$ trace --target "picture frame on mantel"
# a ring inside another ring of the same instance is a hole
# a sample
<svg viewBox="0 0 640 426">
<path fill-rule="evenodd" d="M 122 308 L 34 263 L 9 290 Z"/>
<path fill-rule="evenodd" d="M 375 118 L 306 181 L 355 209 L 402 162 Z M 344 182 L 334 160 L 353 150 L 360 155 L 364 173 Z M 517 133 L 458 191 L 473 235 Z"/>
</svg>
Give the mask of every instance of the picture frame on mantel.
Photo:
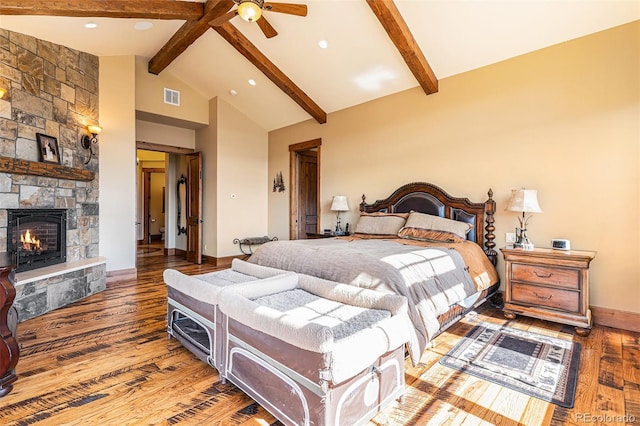
<svg viewBox="0 0 640 426">
<path fill-rule="evenodd" d="M 51 136 L 39 133 L 36 133 L 37 143 L 38 141 L 39 155 L 40 161 L 42 162 L 54 164 L 60 164 L 60 155 L 56 138 Z"/>
</svg>

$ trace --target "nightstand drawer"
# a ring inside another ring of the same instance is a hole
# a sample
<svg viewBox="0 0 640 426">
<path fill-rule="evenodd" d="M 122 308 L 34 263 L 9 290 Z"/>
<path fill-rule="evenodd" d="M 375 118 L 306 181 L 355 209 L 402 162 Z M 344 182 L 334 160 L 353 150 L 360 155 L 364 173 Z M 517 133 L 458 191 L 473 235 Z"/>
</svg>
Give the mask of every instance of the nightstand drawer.
<svg viewBox="0 0 640 426">
<path fill-rule="evenodd" d="M 542 287 L 534 285 L 530 285 L 517 283 L 512 283 L 511 300 L 515 303 L 523 303 L 537 306 L 541 306 L 573 312 L 579 312 L 580 308 L 580 292 L 565 290 L 561 290 L 556 288 Z"/>
<path fill-rule="evenodd" d="M 511 278 L 513 280 L 544 284 L 573 289 L 579 289 L 579 271 L 576 269 L 567 269 L 535 265 L 513 263 Z"/>
</svg>

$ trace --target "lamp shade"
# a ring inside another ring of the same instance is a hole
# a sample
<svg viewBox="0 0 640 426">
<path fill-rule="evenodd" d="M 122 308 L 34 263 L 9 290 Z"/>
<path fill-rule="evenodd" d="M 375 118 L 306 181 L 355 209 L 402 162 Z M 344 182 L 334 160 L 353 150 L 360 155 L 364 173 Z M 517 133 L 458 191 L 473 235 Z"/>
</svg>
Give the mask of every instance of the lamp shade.
<svg viewBox="0 0 640 426">
<path fill-rule="evenodd" d="M 237 11 L 238 15 L 243 19 L 248 22 L 253 22 L 258 20 L 261 16 L 262 11 L 260 6 L 252 0 L 245 0 L 240 2 L 238 6 Z"/>
<path fill-rule="evenodd" d="M 90 125 L 87 127 L 89 132 L 94 135 L 95 135 L 99 134 L 102 130 L 102 128 L 100 126 L 96 125 Z"/>
<path fill-rule="evenodd" d="M 334 196 L 333 199 L 330 210 L 333 211 L 348 211 L 349 209 L 346 196 L 338 195 L 339 196 Z"/>
<path fill-rule="evenodd" d="M 519 212 L 538 213 L 542 212 L 537 199 L 537 190 L 527 189 L 520 189 L 518 190 L 512 190 L 511 197 L 505 210 L 508 211 Z"/>
</svg>

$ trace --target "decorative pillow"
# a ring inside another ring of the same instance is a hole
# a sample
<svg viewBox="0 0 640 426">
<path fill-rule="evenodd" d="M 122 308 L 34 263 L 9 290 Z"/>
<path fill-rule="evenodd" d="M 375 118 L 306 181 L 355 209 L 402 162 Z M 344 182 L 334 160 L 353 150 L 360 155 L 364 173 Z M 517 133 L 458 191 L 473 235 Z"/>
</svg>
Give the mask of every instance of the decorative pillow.
<svg viewBox="0 0 640 426">
<path fill-rule="evenodd" d="M 398 237 L 403 238 L 421 241 L 454 243 L 466 241 L 465 239 L 456 234 L 451 232 L 427 229 L 408 227 L 404 226 L 398 233 Z"/>
<path fill-rule="evenodd" d="M 433 215 L 416 212 L 411 212 L 406 222 L 405 227 L 412 228 L 417 228 L 449 232 L 455 234 L 464 239 L 466 239 L 466 235 L 471 229 L 472 225 L 468 223 L 453 220 Z"/>
<path fill-rule="evenodd" d="M 355 228 L 355 234 L 362 234 L 385 235 L 391 235 L 396 236 L 399 231 L 404 225 L 409 215 L 405 213 L 368 213 L 362 212 Z"/>
</svg>

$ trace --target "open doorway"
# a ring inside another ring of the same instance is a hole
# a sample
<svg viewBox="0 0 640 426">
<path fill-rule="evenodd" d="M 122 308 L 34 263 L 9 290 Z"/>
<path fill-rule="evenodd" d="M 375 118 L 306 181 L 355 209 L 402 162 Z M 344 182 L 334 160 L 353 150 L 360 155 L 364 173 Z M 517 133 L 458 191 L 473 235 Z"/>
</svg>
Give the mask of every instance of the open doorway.
<svg viewBox="0 0 640 426">
<path fill-rule="evenodd" d="M 166 213 L 167 207 L 166 168 L 166 154 L 162 152 L 142 150 L 140 148 L 137 152 L 137 188 L 136 237 L 138 246 L 137 254 L 142 256 L 157 255 L 165 255 L 165 249 Z"/>
<path fill-rule="evenodd" d="M 174 255 L 185 258 L 195 263 L 202 263 L 202 172 L 202 159 L 200 153 L 190 149 L 138 141 L 136 162 L 138 171 L 136 181 L 138 200 L 136 204 L 136 238 L 138 242 L 138 258 L 156 255 Z M 178 185 L 183 178 L 185 185 Z M 178 197 L 181 190 L 185 197 Z M 161 214 L 153 206 L 159 206 Z M 159 205 L 154 203 L 154 199 L 159 201 Z"/>
<path fill-rule="evenodd" d="M 319 200 L 320 192 L 320 164 L 321 138 L 296 144 L 289 145 L 290 157 L 291 191 L 290 202 L 290 239 L 306 239 L 308 233 L 319 233 L 320 204 Z"/>
</svg>

